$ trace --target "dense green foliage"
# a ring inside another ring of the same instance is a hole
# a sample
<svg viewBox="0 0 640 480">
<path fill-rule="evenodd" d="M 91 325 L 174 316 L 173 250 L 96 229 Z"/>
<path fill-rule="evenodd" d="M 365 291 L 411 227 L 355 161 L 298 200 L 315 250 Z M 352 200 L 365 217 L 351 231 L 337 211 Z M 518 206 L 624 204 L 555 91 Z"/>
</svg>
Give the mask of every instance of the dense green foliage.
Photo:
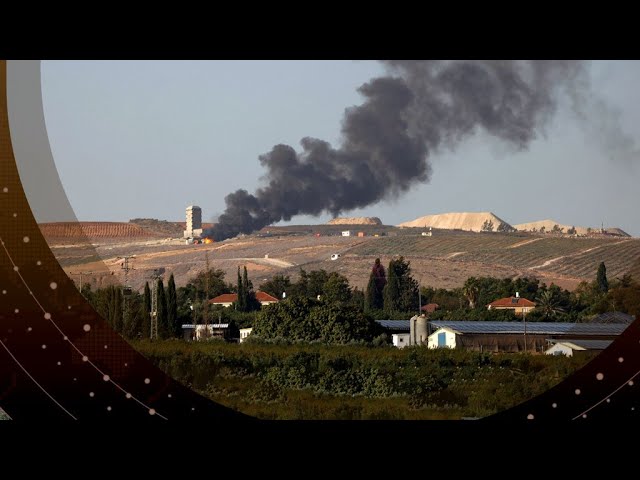
<svg viewBox="0 0 640 480">
<path fill-rule="evenodd" d="M 155 364 L 176 379 L 219 402 L 248 413 L 267 418 L 303 418 L 308 419 L 359 418 L 459 418 L 463 416 L 484 416 L 511 407 L 548 389 L 584 364 L 589 357 L 535 356 L 512 354 L 490 354 L 456 350 L 430 349 L 418 347 L 401 349 L 311 345 L 282 345 L 247 343 L 237 345 L 212 342 L 194 344 L 178 341 L 154 342 L 134 342 L 135 347 Z"/>
</svg>

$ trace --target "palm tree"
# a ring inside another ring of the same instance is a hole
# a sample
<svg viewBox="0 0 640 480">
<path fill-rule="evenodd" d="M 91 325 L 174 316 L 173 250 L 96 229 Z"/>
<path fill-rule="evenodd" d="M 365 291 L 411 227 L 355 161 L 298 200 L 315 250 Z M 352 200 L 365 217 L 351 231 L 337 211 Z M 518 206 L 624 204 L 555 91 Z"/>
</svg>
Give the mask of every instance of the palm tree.
<svg viewBox="0 0 640 480">
<path fill-rule="evenodd" d="M 467 299 L 469 303 L 469 308 L 474 309 L 478 300 L 479 294 L 479 287 L 477 279 L 474 277 L 469 277 L 465 283 L 463 287 L 463 293 Z"/>
<path fill-rule="evenodd" d="M 558 316 L 564 313 L 565 311 L 560 305 L 558 300 L 551 290 L 545 290 L 540 294 L 536 300 L 537 302 L 536 309 L 538 309 L 542 312 L 545 319 Z"/>
</svg>

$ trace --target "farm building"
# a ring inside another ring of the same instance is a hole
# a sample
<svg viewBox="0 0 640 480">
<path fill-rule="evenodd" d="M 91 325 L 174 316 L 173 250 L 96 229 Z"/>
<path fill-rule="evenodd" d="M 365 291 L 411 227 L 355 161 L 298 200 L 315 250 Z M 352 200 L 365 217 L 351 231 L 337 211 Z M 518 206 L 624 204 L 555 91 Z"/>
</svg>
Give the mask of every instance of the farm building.
<svg viewBox="0 0 640 480">
<path fill-rule="evenodd" d="M 233 303 L 237 302 L 238 296 L 235 292 L 230 294 L 223 294 L 216 297 L 208 301 L 213 305 L 220 305 L 224 307 L 230 307 Z M 266 293 L 267 292 L 257 291 L 255 294 L 257 299 L 260 303 L 263 306 L 278 302 L 278 299 Z"/>
<path fill-rule="evenodd" d="M 347 231 L 342 231 L 342 236 L 345 237 L 350 237 L 351 235 L 351 231 L 349 230 L 345 230 Z"/>
<path fill-rule="evenodd" d="M 392 342 L 395 347 L 399 348 L 403 348 L 410 345 L 410 335 L 407 333 L 396 333 L 391 335 L 392 337 Z"/>
<path fill-rule="evenodd" d="M 253 329 L 251 328 L 242 328 L 238 330 L 240 334 L 239 341 L 242 344 L 251 333 Z"/>
<path fill-rule="evenodd" d="M 588 340 L 611 341 L 623 332 L 627 326 L 622 324 L 607 324 L 544 322 L 527 322 L 525 331 L 525 322 L 492 322 L 470 321 L 431 321 L 429 325 L 428 348 L 463 348 L 476 351 L 505 352 L 514 352 L 525 351 L 544 352 L 548 347 L 549 343 L 569 339 L 573 341 Z"/>
<path fill-rule="evenodd" d="M 226 340 L 230 340 L 237 337 L 236 336 L 228 323 L 220 323 L 216 324 L 207 324 L 209 325 L 200 324 L 196 325 L 192 324 L 182 324 L 183 334 L 183 338 L 186 340 L 203 340 L 209 338 L 222 338 Z"/>
<path fill-rule="evenodd" d="M 601 351 L 607 348 L 612 342 L 612 340 L 584 340 L 567 339 L 560 341 L 549 341 L 554 344 L 544 352 L 548 355 L 559 355 L 572 356 L 575 354 L 580 355 L 585 353 L 583 352 L 588 352 Z"/>
<path fill-rule="evenodd" d="M 515 297 L 508 297 L 499 299 L 494 301 L 487 305 L 488 310 L 494 309 L 499 310 L 513 310 L 516 315 L 520 315 L 524 313 L 527 313 L 535 308 L 536 304 L 533 302 L 525 298 L 521 298 L 517 293 Z"/>
<path fill-rule="evenodd" d="M 564 341 L 578 342 L 583 340 L 594 341 L 612 341 L 624 331 L 627 325 L 619 324 L 570 323 L 552 322 L 526 322 L 526 336 L 525 332 L 525 322 L 442 321 L 428 321 L 425 316 L 415 316 L 410 320 L 377 320 L 378 324 L 385 328 L 393 337 L 397 335 L 394 345 L 400 344 L 400 335 L 409 335 L 408 345 L 427 345 L 430 348 L 462 348 L 478 351 L 501 352 L 516 352 L 526 351 L 543 352 L 549 348 L 549 344 Z M 404 346 L 407 345 L 406 337 L 402 337 Z"/>
</svg>

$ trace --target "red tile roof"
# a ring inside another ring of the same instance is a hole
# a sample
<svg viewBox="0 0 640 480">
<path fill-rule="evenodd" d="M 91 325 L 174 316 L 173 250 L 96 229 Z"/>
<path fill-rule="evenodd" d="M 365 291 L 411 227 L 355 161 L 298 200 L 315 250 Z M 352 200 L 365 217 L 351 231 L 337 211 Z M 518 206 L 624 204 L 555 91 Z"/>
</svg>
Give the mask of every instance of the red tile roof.
<svg viewBox="0 0 640 480">
<path fill-rule="evenodd" d="M 265 292 L 261 291 L 257 291 L 256 293 L 256 297 L 258 301 L 263 302 L 278 302 L 279 300 Z"/>
<path fill-rule="evenodd" d="M 216 297 L 210 300 L 209 299 L 209 303 L 232 303 L 237 301 L 237 294 L 235 293 L 232 293 L 228 294 L 223 294 Z"/>
<path fill-rule="evenodd" d="M 507 298 L 502 298 L 488 304 L 488 306 L 495 307 L 535 307 L 536 305 L 535 303 L 525 298 L 519 297 L 521 298 L 513 297 L 505 297 Z"/>
<path fill-rule="evenodd" d="M 237 293 L 229 293 L 220 295 L 210 300 L 209 299 L 209 303 L 216 304 L 237 302 Z M 261 302 L 278 302 L 278 299 L 266 293 L 267 292 L 257 291 L 256 294 L 256 299 Z"/>
<path fill-rule="evenodd" d="M 428 303 L 430 304 L 423 305 L 421 308 L 421 310 L 428 313 L 432 313 L 433 312 L 439 308 L 439 305 L 435 303 Z"/>
</svg>

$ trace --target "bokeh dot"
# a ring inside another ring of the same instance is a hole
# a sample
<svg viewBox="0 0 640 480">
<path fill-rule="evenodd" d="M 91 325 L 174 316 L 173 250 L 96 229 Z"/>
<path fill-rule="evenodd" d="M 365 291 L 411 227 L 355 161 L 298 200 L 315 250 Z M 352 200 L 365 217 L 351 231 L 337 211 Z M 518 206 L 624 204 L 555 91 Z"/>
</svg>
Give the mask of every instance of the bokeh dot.
<svg viewBox="0 0 640 480">
<path fill-rule="evenodd" d="M 69 310 L 72 308 L 70 304 L 68 307 Z"/>
<path fill-rule="evenodd" d="M 13 269 L 13 270 L 17 272 L 19 269 L 19 267 L 18 266 L 14 266 Z"/>
<path fill-rule="evenodd" d="M 5 295 L 7 294 L 7 291 L 6 290 L 2 290 L 2 294 Z"/>
<path fill-rule="evenodd" d="M 145 378 L 144 381 L 145 384 L 149 384 L 150 383 L 150 379 L 149 378 Z"/>
<path fill-rule="evenodd" d="M 52 319 L 51 318 L 51 314 L 48 312 L 44 314 L 44 318 L 48 320 Z"/>
<path fill-rule="evenodd" d="M 596 379 L 600 381 L 603 380 L 604 376 L 603 373 L 597 373 L 596 378 Z"/>
<path fill-rule="evenodd" d="M 3 189 L 3 193 L 7 193 L 8 191 L 8 187 L 4 187 Z"/>
<path fill-rule="evenodd" d="M 552 408 L 555 408 L 553 409 L 557 408 L 557 403 L 554 402 L 552 405 Z"/>
<path fill-rule="evenodd" d="M 40 266 L 42 263 L 39 259 L 36 263 L 36 265 Z"/>
<path fill-rule="evenodd" d="M 151 415 L 155 415 L 156 412 L 155 409 L 151 408 L 153 409 L 149 409 L 149 414 Z"/>
<path fill-rule="evenodd" d="M 14 219 L 15 218 L 17 217 L 17 213 L 14 212 L 13 215 Z"/>
<path fill-rule="evenodd" d="M 59 362 L 58 360 L 57 365 L 60 366 L 61 364 L 60 360 Z"/>
<path fill-rule="evenodd" d="M 23 242 L 26 243 L 28 243 L 30 240 L 28 236 L 24 236 L 23 238 Z"/>
<path fill-rule="evenodd" d="M 528 420 L 532 420 L 534 419 L 534 415 L 532 414 L 528 414 L 527 418 Z"/>
<path fill-rule="evenodd" d="M 582 416 L 583 419 L 586 419 L 587 417 L 586 413 L 585 415 L 584 413 Z"/>
<path fill-rule="evenodd" d="M 611 400 L 608 398 L 606 400 L 607 403 L 610 403 Z"/>
<path fill-rule="evenodd" d="M 111 406 L 108 406 L 107 409 L 107 411 L 111 411 L 112 410 Z"/>
<path fill-rule="evenodd" d="M 50 288 L 53 290 L 55 290 L 57 287 L 57 283 L 55 282 L 51 282 L 50 284 Z"/>
<path fill-rule="evenodd" d="M 168 398 L 172 398 L 172 394 L 168 394 Z"/>
<path fill-rule="evenodd" d="M 624 362 L 624 358 L 623 357 L 619 357 L 618 359 L 618 363 L 619 361 L 620 363 Z"/>
<path fill-rule="evenodd" d="M 89 324 L 86 324 L 83 326 L 83 330 L 86 332 L 90 331 L 91 327 Z"/>
<path fill-rule="evenodd" d="M 129 399 L 133 396 L 129 393 L 126 393 L 126 398 Z"/>
<path fill-rule="evenodd" d="M 33 331 L 32 330 L 32 327 L 28 327 L 27 330 L 29 332 Z"/>
<path fill-rule="evenodd" d="M 88 357 L 87 356 L 83 356 L 82 359 L 83 362 L 87 362 L 88 361 Z"/>
<path fill-rule="evenodd" d="M 104 375 L 103 378 L 104 381 L 106 382 L 110 380 L 110 376 L 108 375 Z"/>
<path fill-rule="evenodd" d="M 46 349 L 47 348 L 46 344 L 43 344 L 41 347 L 42 349 Z"/>
<path fill-rule="evenodd" d="M 581 390 L 580 389 L 576 389 L 575 392 L 576 395 L 580 395 L 581 394 Z"/>
<path fill-rule="evenodd" d="M 90 392 L 89 395 L 90 397 L 94 397 L 95 395 L 95 393 L 94 392 Z"/>
<path fill-rule="evenodd" d="M 68 337 L 66 336 L 64 336 L 63 339 L 64 341 L 68 341 Z"/>
<path fill-rule="evenodd" d="M 108 345 L 104 345 L 104 349 L 108 349 Z"/>
<path fill-rule="evenodd" d="M 15 314 L 19 313 L 19 309 L 17 307 L 15 310 L 14 308 L 14 313 L 17 313 Z"/>
<path fill-rule="evenodd" d="M 628 383 L 629 386 L 633 386 L 634 385 L 634 381 L 632 380 L 631 379 Z"/>
</svg>

